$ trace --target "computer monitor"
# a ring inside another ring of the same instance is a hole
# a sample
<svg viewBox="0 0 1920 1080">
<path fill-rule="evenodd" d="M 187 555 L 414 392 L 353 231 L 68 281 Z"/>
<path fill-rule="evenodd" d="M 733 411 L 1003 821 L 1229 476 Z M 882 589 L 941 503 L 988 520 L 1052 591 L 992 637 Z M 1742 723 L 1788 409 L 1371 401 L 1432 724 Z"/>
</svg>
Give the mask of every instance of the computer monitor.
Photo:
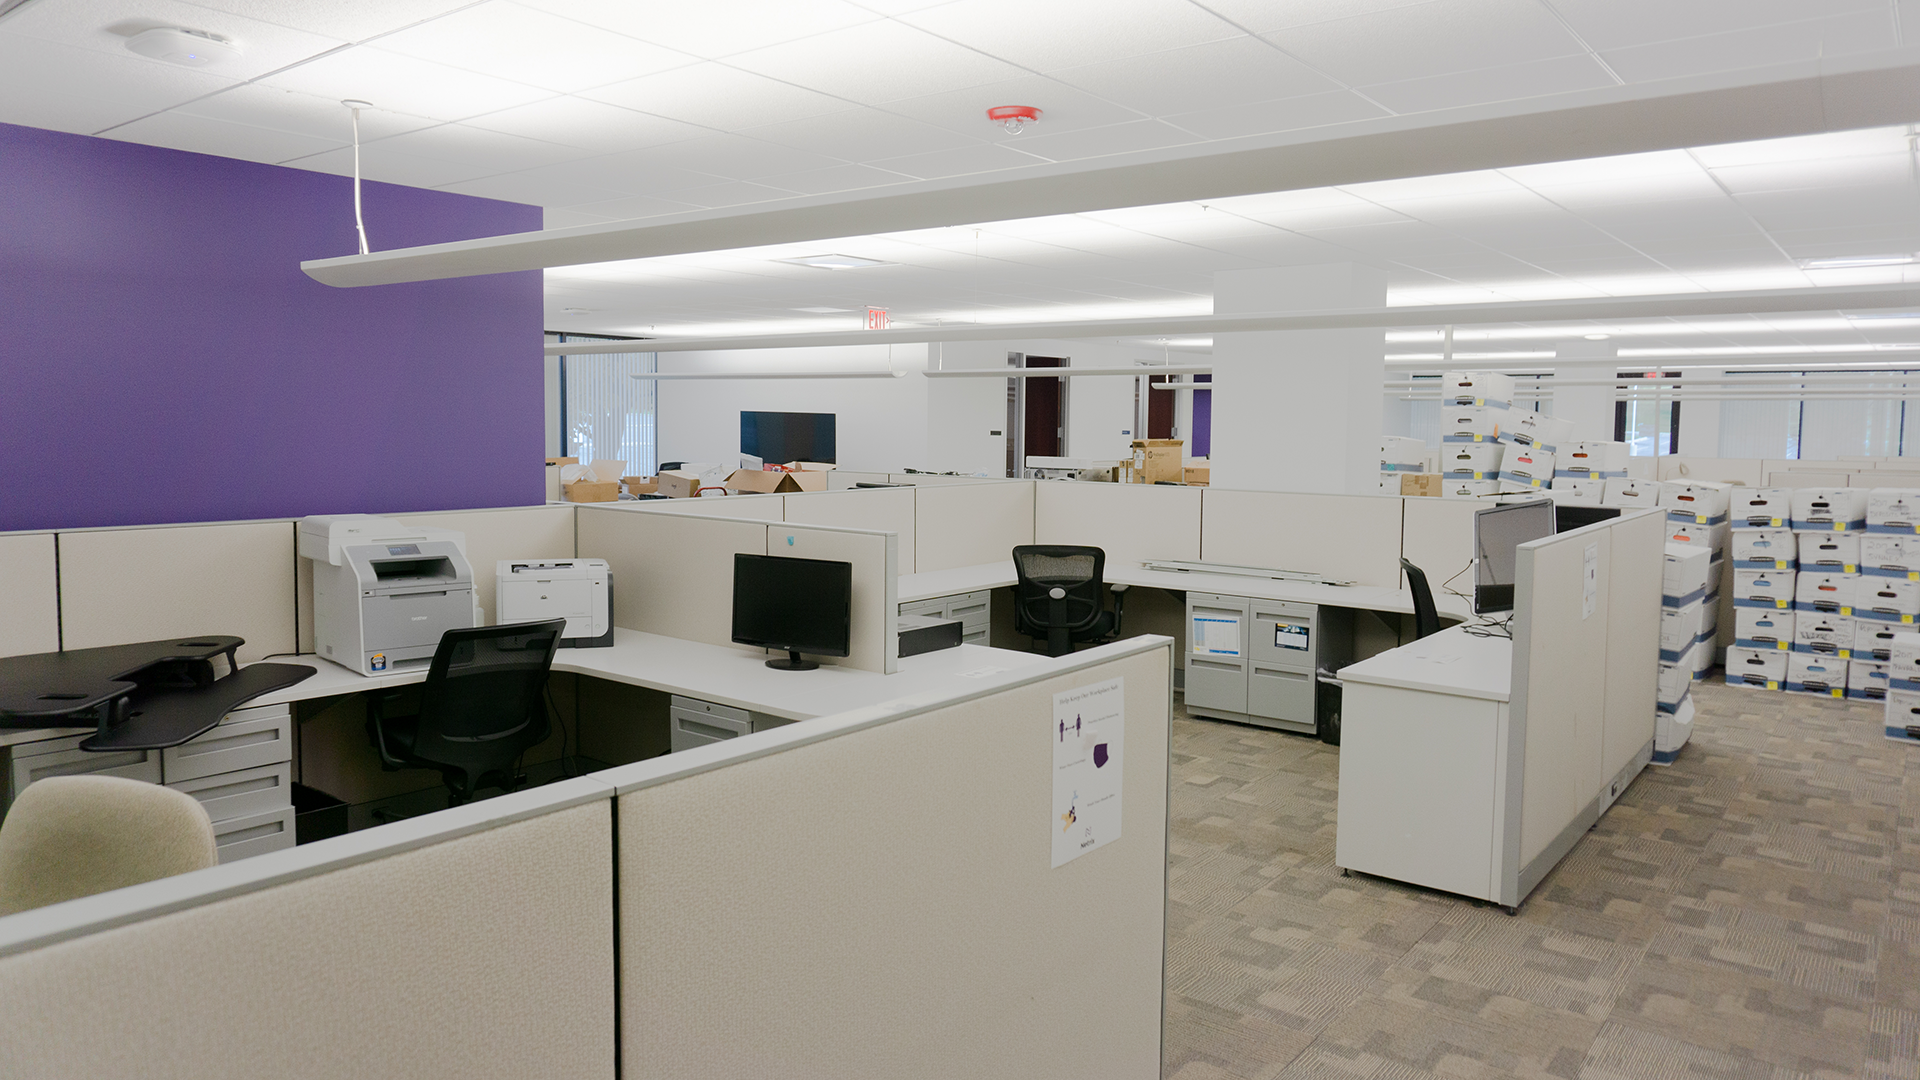
<svg viewBox="0 0 1920 1080">
<path fill-rule="evenodd" d="M 1481 615 L 1514 610 L 1517 576 L 1517 548 L 1522 544 L 1553 535 L 1555 531 L 1554 503 L 1544 500 L 1488 507 L 1476 511 L 1474 521 L 1475 579 L 1474 612 Z"/>
<path fill-rule="evenodd" d="M 1575 505 L 1555 502 L 1555 533 L 1564 533 L 1602 521 L 1618 517 L 1622 510 L 1618 507 L 1610 507 Z"/>
<path fill-rule="evenodd" d="M 850 654 L 851 564 L 847 562 L 745 554 L 735 554 L 731 638 L 734 643 L 787 651 L 787 656 L 766 661 L 768 667 L 783 670 L 812 670 L 819 664 L 801 658 L 801 654 L 842 657 Z"/>
</svg>

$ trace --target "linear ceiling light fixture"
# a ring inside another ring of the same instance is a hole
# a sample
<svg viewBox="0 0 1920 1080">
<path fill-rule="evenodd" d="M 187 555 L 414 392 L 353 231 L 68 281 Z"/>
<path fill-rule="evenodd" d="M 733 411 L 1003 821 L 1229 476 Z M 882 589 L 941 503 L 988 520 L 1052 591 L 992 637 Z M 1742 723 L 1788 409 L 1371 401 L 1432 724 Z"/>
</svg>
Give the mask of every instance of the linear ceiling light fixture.
<svg viewBox="0 0 1920 1080">
<path fill-rule="evenodd" d="M 357 99 L 346 99 L 341 102 L 351 113 L 353 143 L 353 195 L 355 222 L 358 235 L 359 254 L 365 255 L 370 253 L 362 212 L 360 143 L 359 120 L 361 109 L 372 108 L 371 103 Z"/>
<path fill-rule="evenodd" d="M 729 380 L 744 379 L 751 380 L 774 379 L 884 379 L 905 377 L 906 371 L 803 371 L 779 370 L 775 371 L 720 371 L 635 373 L 630 376 L 637 380 L 657 381 L 662 380 Z"/>
<path fill-rule="evenodd" d="M 886 265 L 892 265 L 883 261 L 841 254 L 822 254 L 799 257 L 778 259 L 773 261 L 790 264 L 830 270 L 853 269 Z"/>
<path fill-rule="evenodd" d="M 1797 263 L 1802 269 L 1813 270 L 1881 267 L 1913 264 L 1920 261 L 1920 255 L 1907 253 L 1903 254 L 1883 254 L 1823 257 L 1799 259 Z"/>
</svg>

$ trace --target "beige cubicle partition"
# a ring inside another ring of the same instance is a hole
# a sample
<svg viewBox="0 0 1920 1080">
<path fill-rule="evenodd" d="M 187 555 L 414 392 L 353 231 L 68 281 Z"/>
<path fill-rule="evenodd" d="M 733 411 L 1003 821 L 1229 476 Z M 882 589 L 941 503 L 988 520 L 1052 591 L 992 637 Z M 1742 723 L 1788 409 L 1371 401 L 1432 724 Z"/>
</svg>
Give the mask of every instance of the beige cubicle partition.
<svg viewBox="0 0 1920 1080">
<path fill-rule="evenodd" d="M 1369 587 L 1399 588 L 1403 502 L 1411 501 L 1396 496 L 1319 494 L 1236 490 L 1207 488 L 1202 490 L 1200 559 L 1212 563 L 1308 572 Z"/>
<path fill-rule="evenodd" d="M 578 505 L 596 508 L 610 507 L 648 512 L 668 513 L 774 521 L 783 520 L 785 496 L 776 494 L 746 494 L 695 498 L 655 499 L 630 502 Z"/>
<path fill-rule="evenodd" d="M 959 700 L 897 703 L 794 725 L 596 775 L 618 787 L 622 1075 L 660 1080 L 803 1076 L 855 1080 L 1055 1080 L 1062 1077 L 1157 1080 L 1161 1066 L 1170 642 L 1155 636 L 1089 650 L 1046 666 L 983 678 L 980 692 Z M 1064 825 L 1054 814 L 1054 694 L 1123 679 L 1125 726 L 1119 757 L 1124 815 L 1120 837 L 1053 869 L 1051 836 Z"/>
<path fill-rule="evenodd" d="M 1448 587 L 1470 596 L 1472 592 L 1472 579 L 1464 573 L 1473 562 L 1474 521 L 1475 513 L 1493 501 L 1421 497 L 1402 498 L 1404 516 L 1401 539 L 1401 555 L 1423 571 L 1433 595 L 1440 597 Z"/>
<path fill-rule="evenodd" d="M 899 573 L 915 573 L 916 488 L 885 488 L 794 494 L 784 496 L 784 521 L 788 523 L 835 526 L 894 533 L 898 535 Z"/>
<path fill-rule="evenodd" d="M 765 554 L 767 522 L 684 514 L 632 511 L 609 504 L 584 504 L 576 508 L 578 557 L 606 559 L 615 580 L 614 619 L 616 626 L 712 644 L 731 644 L 731 586 L 735 553 Z"/>
<path fill-rule="evenodd" d="M 83 530 L 59 533 L 59 584 L 63 648 L 76 650 L 187 635 L 235 635 L 247 639 L 238 656 L 244 662 L 296 650 L 294 523 L 289 520 Z"/>
<path fill-rule="evenodd" d="M 434 512 L 396 516 L 396 520 L 411 525 L 455 530 L 465 534 L 466 552 L 473 571 L 475 595 L 488 623 L 498 622 L 496 600 L 497 564 L 503 560 L 536 560 L 569 559 L 576 557 L 574 507 L 562 505 Z"/>
<path fill-rule="evenodd" d="M 1035 483 L 1035 542 L 1041 544 L 1091 544 L 1105 548 L 1107 565 L 1135 564 L 1148 559 L 1198 561 L 1201 557 L 1201 510 L 1203 489 L 1197 487 L 1117 484 L 1062 481 Z"/>
<path fill-rule="evenodd" d="M 1666 522 L 1659 512 L 1645 512 L 1616 518 L 1608 532 L 1610 580 L 1608 603 L 1607 681 L 1602 776 L 1610 781 L 1632 766 L 1637 754 L 1654 738 L 1658 675 L 1657 643 L 1651 657 L 1646 642 L 1659 640 Z M 1610 791 L 1606 802 L 1610 803 L 1620 792 Z"/>
<path fill-rule="evenodd" d="M 1005 481 L 996 483 L 948 484 L 916 489 L 916 572 L 930 572 L 1008 560 L 1014 546 L 1035 543 L 1035 481 Z"/>
<path fill-rule="evenodd" d="M 611 788 L 580 778 L 257 858 L 0 918 L 0 1001 L 7 1002 L 0 1040 L 0 1076 L 142 1080 L 336 1080 L 343 1077 L 613 1077 L 615 1073 L 615 942 Z"/>
<path fill-rule="evenodd" d="M 851 489 L 858 483 L 891 484 L 889 474 L 882 472 L 862 472 L 834 469 L 828 473 L 828 490 L 838 490 Z"/>
<path fill-rule="evenodd" d="M 818 658 L 822 661 L 886 674 L 898 670 L 898 637 L 896 623 L 899 540 L 894 534 L 814 525 L 777 524 L 764 526 L 764 555 L 842 561 L 851 564 L 851 602 L 848 656 L 838 659 Z M 719 588 L 710 588 L 705 603 L 731 614 L 732 568 L 718 580 Z"/>
<path fill-rule="evenodd" d="M 55 651 L 59 649 L 59 604 L 56 536 L 51 532 L 0 535 L 0 618 L 0 657 Z"/>
</svg>

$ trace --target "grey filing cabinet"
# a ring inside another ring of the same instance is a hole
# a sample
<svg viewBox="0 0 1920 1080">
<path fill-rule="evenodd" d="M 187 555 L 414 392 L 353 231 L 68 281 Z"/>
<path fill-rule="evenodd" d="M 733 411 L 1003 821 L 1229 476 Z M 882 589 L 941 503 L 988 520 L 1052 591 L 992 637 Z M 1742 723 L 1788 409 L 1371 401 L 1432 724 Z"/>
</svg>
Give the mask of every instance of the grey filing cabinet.
<svg viewBox="0 0 1920 1080">
<path fill-rule="evenodd" d="M 1186 655 L 1185 704 L 1191 714 L 1303 733 L 1315 732 L 1318 698 L 1323 691 L 1316 678 L 1316 668 L 1338 669 L 1350 660 L 1352 644 L 1351 610 L 1293 602 L 1191 592 L 1187 596 L 1189 647 Z"/>
<path fill-rule="evenodd" d="M 292 721 L 290 705 L 282 704 L 234 710 L 210 731 L 182 745 L 161 750 L 93 753 L 78 749 L 84 734 L 12 746 L 8 802 L 30 783 L 53 775 L 113 775 L 169 786 L 199 799 L 211 819 L 222 863 L 294 846 L 294 811 L 291 799 Z"/>
<path fill-rule="evenodd" d="M 670 701 L 670 752 L 678 752 L 793 723 L 788 719 L 745 709 L 673 694 Z"/>
<path fill-rule="evenodd" d="M 962 622 L 962 644 L 989 645 L 991 632 L 991 589 L 974 592 L 901 603 L 897 605 L 897 615 L 917 615 Z"/>
</svg>

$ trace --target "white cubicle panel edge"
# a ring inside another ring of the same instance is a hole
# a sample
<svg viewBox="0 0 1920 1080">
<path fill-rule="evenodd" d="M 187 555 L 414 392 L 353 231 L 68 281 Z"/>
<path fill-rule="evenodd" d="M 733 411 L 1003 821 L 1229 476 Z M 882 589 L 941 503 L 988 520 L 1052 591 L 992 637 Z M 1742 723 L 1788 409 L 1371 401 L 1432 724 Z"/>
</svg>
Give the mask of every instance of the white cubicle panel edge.
<svg viewBox="0 0 1920 1080">
<path fill-rule="evenodd" d="M 6 584 L 0 591 L 0 657 L 56 651 L 59 647 L 59 610 L 57 537 L 53 532 L 0 535 L 0 581 Z"/>
<path fill-rule="evenodd" d="M 789 524 L 832 526 L 893 533 L 899 536 L 899 574 L 916 573 L 914 558 L 918 491 L 912 488 L 886 488 L 866 490 L 835 490 L 784 495 L 784 521 Z"/>
<path fill-rule="evenodd" d="M 1036 481 L 1002 481 L 995 483 L 949 484 L 915 488 L 915 571 L 925 573 L 1009 560 L 1013 546 L 1035 543 Z"/>
<path fill-rule="evenodd" d="M 1202 488 L 1200 561 L 1315 573 L 1324 577 L 1384 588 L 1399 588 L 1405 498 L 1393 497 L 1258 491 Z"/>
<path fill-rule="evenodd" d="M 578 557 L 606 559 L 615 582 L 614 621 L 616 626 L 716 645 L 730 645 L 733 555 L 766 553 L 766 522 L 685 514 L 637 512 L 588 504 L 577 509 Z"/>
<path fill-rule="evenodd" d="M 843 561 L 851 564 L 852 588 L 848 656 L 821 660 L 890 675 L 898 668 L 897 595 L 899 539 L 895 533 L 817 525 L 779 524 L 764 526 L 764 553 L 773 556 Z M 713 602 L 730 604 L 731 580 L 726 592 L 715 597 Z"/>
<path fill-rule="evenodd" d="M 1150 559 L 1197 561 L 1201 558 L 1201 517 L 1203 489 L 1195 487 L 1060 481 L 1035 483 L 1035 544 L 1095 544 L 1105 549 L 1108 565 L 1135 564 Z"/>
</svg>

